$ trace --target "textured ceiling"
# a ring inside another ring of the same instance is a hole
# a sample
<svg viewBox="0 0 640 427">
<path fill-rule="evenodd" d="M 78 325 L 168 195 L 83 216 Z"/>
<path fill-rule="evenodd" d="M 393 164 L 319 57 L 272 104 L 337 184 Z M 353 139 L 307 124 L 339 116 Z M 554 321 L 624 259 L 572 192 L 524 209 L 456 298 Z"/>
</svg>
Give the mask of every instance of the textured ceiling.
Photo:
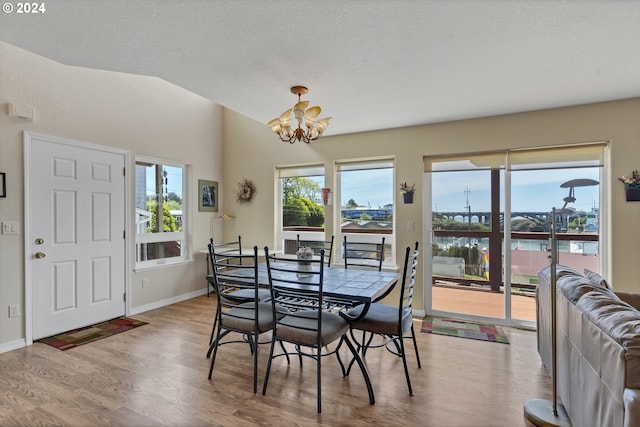
<svg viewBox="0 0 640 427">
<path fill-rule="evenodd" d="M 295 103 L 296 97 L 289 92 L 290 85 L 308 85 L 310 105 L 319 104 L 332 119 L 326 135 L 415 125 L 634 97 L 640 96 L 640 1 L 480 0 L 322 0 L 227 0 L 45 0 L 46 13 L 35 14 L 0 13 L 0 40 L 68 65 L 157 76 L 265 124 Z"/>
</svg>

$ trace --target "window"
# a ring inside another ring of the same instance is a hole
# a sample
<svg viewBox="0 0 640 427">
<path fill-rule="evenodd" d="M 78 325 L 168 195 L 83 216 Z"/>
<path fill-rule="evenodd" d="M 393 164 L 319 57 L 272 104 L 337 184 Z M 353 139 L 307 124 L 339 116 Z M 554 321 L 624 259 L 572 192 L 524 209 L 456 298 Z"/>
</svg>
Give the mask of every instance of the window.
<svg viewBox="0 0 640 427">
<path fill-rule="evenodd" d="M 550 230 L 555 229 L 559 263 L 573 268 L 580 272 L 586 268 L 595 272 L 601 272 L 602 235 L 599 226 L 602 218 L 601 183 L 604 179 L 604 159 L 606 146 L 602 144 L 587 144 L 557 148 L 518 150 L 460 157 L 425 159 L 425 172 L 430 174 L 432 202 L 431 227 L 433 231 L 432 258 L 433 286 L 481 290 L 504 293 L 506 302 L 512 295 L 519 298 L 519 306 L 533 301 L 538 271 L 548 264 Z M 485 313 L 470 301 L 461 313 L 474 315 Z M 536 321 L 534 308 L 520 318 L 526 321 Z M 432 309 L 447 311 L 435 298 Z M 502 305 L 506 316 L 511 316 L 508 308 L 517 304 L 513 299 L 511 305 Z M 550 221 L 555 207 L 555 222 Z"/>
<path fill-rule="evenodd" d="M 187 257 L 185 208 L 187 204 L 185 198 L 186 166 L 148 159 L 137 159 L 136 167 L 136 267 L 147 267 L 183 261 Z"/>
<path fill-rule="evenodd" d="M 279 183 L 279 239 L 286 253 L 295 253 L 297 235 L 303 240 L 325 240 L 324 234 L 325 228 L 325 211 L 322 200 L 322 189 L 324 185 L 324 178 L 325 170 L 323 165 L 309 165 L 293 167 L 281 167 L 276 170 Z"/>
<path fill-rule="evenodd" d="M 395 262 L 394 215 L 394 161 L 390 159 L 348 162 L 338 162 L 337 167 L 337 186 L 339 190 L 335 201 L 340 203 L 340 235 L 337 242 L 342 248 L 343 236 L 346 235 L 354 241 L 369 242 L 378 242 L 385 236 L 385 260 L 384 265 L 393 266 Z"/>
</svg>

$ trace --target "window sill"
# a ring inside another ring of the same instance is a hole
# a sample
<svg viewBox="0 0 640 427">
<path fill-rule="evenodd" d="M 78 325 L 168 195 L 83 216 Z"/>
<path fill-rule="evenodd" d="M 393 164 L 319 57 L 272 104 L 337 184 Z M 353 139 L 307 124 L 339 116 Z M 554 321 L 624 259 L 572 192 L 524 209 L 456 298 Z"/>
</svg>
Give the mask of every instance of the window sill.
<svg viewBox="0 0 640 427">
<path fill-rule="evenodd" d="M 140 266 L 136 266 L 133 271 L 138 272 L 160 269 L 169 268 L 184 265 L 191 264 L 195 261 L 191 258 L 190 259 L 180 260 L 181 261 L 166 262 L 154 264 L 148 264 Z"/>
</svg>

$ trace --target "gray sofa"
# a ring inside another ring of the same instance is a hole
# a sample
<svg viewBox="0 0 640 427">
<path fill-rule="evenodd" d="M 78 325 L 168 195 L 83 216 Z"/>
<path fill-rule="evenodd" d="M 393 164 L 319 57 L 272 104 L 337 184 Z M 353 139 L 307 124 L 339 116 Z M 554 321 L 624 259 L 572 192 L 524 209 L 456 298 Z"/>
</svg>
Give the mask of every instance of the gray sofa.
<svg viewBox="0 0 640 427">
<path fill-rule="evenodd" d="M 569 267 L 557 266 L 557 388 L 558 394 L 574 426 L 586 427 L 623 426 L 627 427 L 640 426 L 640 294 L 614 293 L 601 277 L 587 270 L 583 276 Z M 547 267 L 538 272 L 539 284 L 536 292 L 538 351 L 547 370 L 551 375 L 551 305 L 550 292 L 551 268 Z"/>
</svg>

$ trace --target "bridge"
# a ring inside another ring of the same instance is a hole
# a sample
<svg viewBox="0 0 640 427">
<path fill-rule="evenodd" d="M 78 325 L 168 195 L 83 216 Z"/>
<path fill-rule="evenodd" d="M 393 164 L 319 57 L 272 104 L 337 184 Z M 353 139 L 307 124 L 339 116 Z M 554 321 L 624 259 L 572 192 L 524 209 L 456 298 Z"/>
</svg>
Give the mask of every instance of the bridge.
<svg viewBox="0 0 640 427">
<path fill-rule="evenodd" d="M 455 220 L 459 222 L 469 222 L 470 217 L 472 223 L 479 223 L 488 226 L 490 225 L 491 212 L 483 212 L 455 211 L 453 212 L 433 212 L 433 217 L 436 218 Z M 531 220 L 541 224 L 547 223 L 550 215 L 548 211 L 543 212 L 521 211 L 517 211 L 515 212 L 511 212 L 511 218 L 523 218 Z M 500 224 L 504 224 L 504 213 L 500 212 Z"/>
</svg>

